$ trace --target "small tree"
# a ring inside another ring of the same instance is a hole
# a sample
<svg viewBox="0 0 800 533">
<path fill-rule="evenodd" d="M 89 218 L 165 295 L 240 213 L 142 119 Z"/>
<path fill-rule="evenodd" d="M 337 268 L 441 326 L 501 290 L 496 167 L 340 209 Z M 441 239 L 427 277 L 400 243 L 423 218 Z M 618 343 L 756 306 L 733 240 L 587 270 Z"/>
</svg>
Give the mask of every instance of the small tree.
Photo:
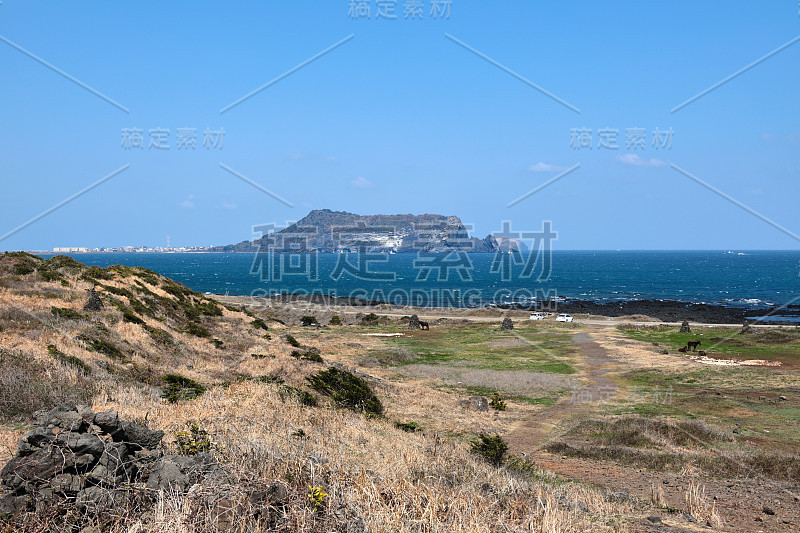
<svg viewBox="0 0 800 533">
<path fill-rule="evenodd" d="M 499 435 L 491 436 L 484 434 L 480 434 L 477 440 L 472 443 L 471 447 L 473 452 L 484 457 L 487 461 L 496 466 L 500 466 L 503 462 L 508 446 L 503 439 Z"/>
<path fill-rule="evenodd" d="M 306 327 L 317 324 L 317 320 L 315 316 L 311 315 L 306 315 L 308 316 L 302 316 L 300 320 L 302 326 Z"/>
</svg>

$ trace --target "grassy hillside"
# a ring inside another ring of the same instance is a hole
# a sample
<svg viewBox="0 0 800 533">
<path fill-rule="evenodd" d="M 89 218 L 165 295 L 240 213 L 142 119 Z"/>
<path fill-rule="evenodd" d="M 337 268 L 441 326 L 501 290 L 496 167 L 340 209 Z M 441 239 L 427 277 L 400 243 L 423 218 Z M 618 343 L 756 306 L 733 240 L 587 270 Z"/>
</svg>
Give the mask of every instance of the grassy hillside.
<svg viewBox="0 0 800 533">
<path fill-rule="evenodd" d="M 33 412 L 67 401 L 89 404 L 95 411 L 117 411 L 121 417 L 166 432 L 161 446 L 177 453 L 207 449 L 228 474 L 201 481 L 186 494 L 162 492 L 151 494 L 154 504 L 100 516 L 77 508 L 53 514 L 44 509 L 15 518 L 12 528 L 26 530 L 75 529 L 92 524 L 106 531 L 481 531 L 600 531 L 617 529 L 632 513 L 630 502 L 610 502 L 603 492 L 550 475 L 522 458 L 491 462 L 475 452 L 469 436 L 498 427 L 498 414 L 459 410 L 459 395 L 388 379 L 385 369 L 377 368 L 375 376 L 353 371 L 345 364 L 374 353 L 385 345 L 350 325 L 319 330 L 286 323 L 272 310 L 226 306 L 150 270 L 118 266 L 89 268 L 63 255 L 46 260 L 24 253 L 7 253 L 0 257 L 0 467 L 16 452 L 18 436 L 30 429 Z M 275 522 L 248 514 L 246 487 L 276 487 L 285 493 Z M 94 287 L 103 305 L 101 310 L 83 309 Z M 421 432 L 408 414 L 424 412 L 428 415 Z M 557 343 L 560 339 L 546 335 L 532 342 Z M 228 506 L 223 524 L 218 511 L 223 499 Z M 550 361 L 520 361 L 519 365 L 541 365 Z M 568 358 L 557 368 L 569 372 Z"/>
</svg>

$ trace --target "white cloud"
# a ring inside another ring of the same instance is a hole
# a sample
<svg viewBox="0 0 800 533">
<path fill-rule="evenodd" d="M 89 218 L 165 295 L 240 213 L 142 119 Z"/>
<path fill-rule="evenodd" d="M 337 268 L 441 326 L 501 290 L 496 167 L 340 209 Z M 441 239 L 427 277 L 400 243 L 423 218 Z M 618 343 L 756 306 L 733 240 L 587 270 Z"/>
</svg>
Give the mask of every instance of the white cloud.
<svg viewBox="0 0 800 533">
<path fill-rule="evenodd" d="M 184 209 L 193 209 L 195 206 L 192 200 L 196 197 L 192 194 L 178 204 L 178 206 Z"/>
<path fill-rule="evenodd" d="M 294 153 L 292 154 L 291 154 L 287 157 L 291 160 L 299 160 L 304 159 L 305 156 L 303 154 L 299 153 Z"/>
<path fill-rule="evenodd" d="M 350 181 L 350 184 L 354 187 L 362 189 L 369 189 L 374 187 L 373 183 L 367 179 L 361 176 L 360 176 Z"/>
<path fill-rule="evenodd" d="M 617 159 L 622 162 L 629 165 L 638 166 L 644 166 L 657 167 L 664 166 L 667 164 L 663 161 L 658 159 L 653 158 L 649 159 L 642 159 L 639 155 L 633 154 L 628 153 L 620 156 L 619 155 Z"/>
<path fill-rule="evenodd" d="M 327 162 L 336 162 L 339 160 L 334 156 L 329 156 L 325 158 L 326 163 Z"/>
<path fill-rule="evenodd" d="M 527 170 L 534 172 L 554 172 L 563 171 L 567 168 L 559 166 L 545 163 L 539 162 L 530 166 Z"/>
<path fill-rule="evenodd" d="M 234 210 L 238 208 L 238 207 L 237 203 L 233 202 L 222 201 L 222 208 L 225 209 Z"/>
</svg>

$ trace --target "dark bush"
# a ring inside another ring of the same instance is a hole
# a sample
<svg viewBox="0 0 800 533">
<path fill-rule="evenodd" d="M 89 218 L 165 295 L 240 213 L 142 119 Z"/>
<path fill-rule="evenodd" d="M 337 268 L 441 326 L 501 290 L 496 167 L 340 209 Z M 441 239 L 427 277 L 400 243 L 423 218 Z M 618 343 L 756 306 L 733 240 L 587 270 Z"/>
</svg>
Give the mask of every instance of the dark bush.
<svg viewBox="0 0 800 533">
<path fill-rule="evenodd" d="M 167 332 L 161 329 L 153 327 L 147 325 L 143 325 L 144 329 L 148 332 L 152 340 L 158 344 L 165 346 L 170 346 L 175 344 L 173 337 Z"/>
<path fill-rule="evenodd" d="M 317 320 L 315 316 L 306 315 L 301 317 L 300 320 L 302 326 L 306 327 L 317 324 Z"/>
<path fill-rule="evenodd" d="M 255 318 L 251 323 L 251 325 L 257 329 L 269 330 L 268 329 L 268 327 L 266 323 L 263 319 L 259 318 Z"/>
<path fill-rule="evenodd" d="M 323 361 L 319 353 L 315 350 L 308 350 L 304 352 L 301 352 L 297 350 L 294 350 L 289 354 L 293 357 L 300 359 L 316 362 L 322 363 Z"/>
<path fill-rule="evenodd" d="M 282 397 L 291 396 L 298 400 L 303 405 L 312 407 L 316 407 L 318 404 L 317 398 L 312 394 L 307 391 L 291 386 L 282 386 L 279 392 Z"/>
<path fill-rule="evenodd" d="M 162 381 L 167 384 L 162 390 L 162 396 L 169 402 L 174 403 L 180 400 L 187 400 L 194 399 L 200 396 L 207 390 L 206 387 L 189 378 L 176 374 L 169 374 L 162 377 Z"/>
<path fill-rule="evenodd" d="M 422 430 L 421 426 L 417 423 L 412 421 L 413 422 L 396 422 L 395 425 L 398 428 L 406 432 L 418 432 Z"/>
<path fill-rule="evenodd" d="M 367 325 L 374 324 L 378 321 L 380 317 L 373 313 L 367 313 L 369 314 L 365 315 L 361 318 L 361 322 L 363 325 Z"/>
<path fill-rule="evenodd" d="M 186 328 L 186 332 L 192 335 L 203 338 L 208 338 L 212 336 L 209 330 L 202 326 L 193 322 L 187 322 Z"/>
<path fill-rule="evenodd" d="M 36 269 L 32 264 L 25 262 L 19 262 L 13 265 L 12 272 L 17 275 L 26 275 L 31 273 Z"/>
<path fill-rule="evenodd" d="M 493 465 L 498 466 L 502 464 L 508 449 L 508 446 L 503 439 L 499 435 L 491 436 L 484 434 L 480 434 L 477 440 L 470 445 L 473 452 L 481 456 Z"/>
<path fill-rule="evenodd" d="M 274 355 L 262 354 L 258 354 L 254 353 L 250 356 L 254 359 L 274 358 L 276 357 Z"/>
<path fill-rule="evenodd" d="M 74 356 L 69 356 L 63 353 L 54 345 L 48 345 L 47 347 L 48 353 L 65 366 L 70 366 L 75 368 L 85 375 L 89 375 L 91 372 L 91 368 L 80 359 Z"/>
<path fill-rule="evenodd" d="M 332 367 L 326 370 L 318 372 L 306 378 L 313 389 L 330 397 L 337 406 L 344 407 L 374 415 L 383 415 L 383 406 L 365 380 L 349 372 Z"/>
<path fill-rule="evenodd" d="M 286 334 L 285 338 L 288 343 L 293 347 L 301 347 L 301 344 L 290 334 Z"/>
<path fill-rule="evenodd" d="M 74 320 L 79 320 L 87 318 L 85 315 L 72 309 L 66 308 L 57 308 L 59 307 L 51 307 L 51 312 L 55 317 L 60 318 Z"/>
<path fill-rule="evenodd" d="M 329 321 L 329 325 L 336 326 L 341 325 L 342 323 L 341 318 L 337 315 L 333 315 Z"/>
<path fill-rule="evenodd" d="M 490 402 L 490 406 L 495 409 L 499 411 L 505 411 L 507 407 L 505 401 L 501 397 L 498 392 L 495 392 Z"/>
<path fill-rule="evenodd" d="M 84 272 L 80 278 L 88 281 L 101 280 L 109 280 L 113 278 L 113 275 L 105 269 L 101 267 L 97 266 L 90 266 Z"/>
<path fill-rule="evenodd" d="M 86 343 L 88 350 L 100 353 L 116 359 L 124 359 L 125 357 L 123 353 L 112 343 L 103 339 L 90 336 L 88 335 L 83 334 L 78 335 L 77 339 Z"/>
<path fill-rule="evenodd" d="M 55 270 L 50 269 L 43 266 L 37 267 L 37 272 L 41 278 L 45 281 L 49 282 L 54 281 L 61 281 L 66 280 L 61 273 Z"/>
<path fill-rule="evenodd" d="M 222 340 L 215 338 L 214 337 L 211 341 L 217 349 L 224 350 L 224 343 Z"/>
</svg>

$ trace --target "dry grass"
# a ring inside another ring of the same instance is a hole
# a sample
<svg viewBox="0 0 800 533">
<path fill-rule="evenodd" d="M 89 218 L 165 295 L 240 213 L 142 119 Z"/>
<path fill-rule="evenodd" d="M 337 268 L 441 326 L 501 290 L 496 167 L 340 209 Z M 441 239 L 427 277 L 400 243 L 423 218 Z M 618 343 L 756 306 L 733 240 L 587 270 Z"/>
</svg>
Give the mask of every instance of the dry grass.
<svg viewBox="0 0 800 533">
<path fill-rule="evenodd" d="M 715 503 L 709 503 L 705 495 L 705 488 L 700 485 L 695 479 L 692 479 L 685 495 L 688 513 L 699 521 L 715 529 L 720 529 L 726 524 L 717 511 Z"/>
<path fill-rule="evenodd" d="M 292 400 L 283 400 L 272 386 L 244 381 L 226 389 L 216 388 L 194 401 L 169 406 L 133 387 L 120 387 L 112 393 L 112 401 L 96 401 L 94 410 L 117 410 L 124 419 L 149 420 L 151 425 L 167 432 L 166 445 L 174 443 L 174 433 L 195 422 L 208 431 L 219 448 L 218 459 L 230 468 L 228 484 L 281 483 L 288 491 L 289 507 L 279 523 L 291 531 L 330 531 L 345 521 L 361 520 L 368 531 L 560 531 L 611 530 L 612 517 L 627 510 L 609 502 L 598 492 L 579 485 L 562 484 L 555 487 L 539 480 L 547 476 L 532 467 L 527 473 L 491 467 L 470 453 L 466 445 L 444 440 L 433 434 L 409 434 L 394 428 L 388 420 L 368 419 L 349 411 L 301 407 Z M 219 518 L 214 512 L 190 512 L 195 504 L 190 496 L 161 494 L 155 511 L 138 521 L 140 531 L 211 531 Z M 319 486 L 330 495 L 320 512 L 316 512 L 307 495 L 309 486 Z M 567 510 L 557 504 L 558 496 L 588 505 L 590 516 Z M 218 493 L 221 487 L 201 486 L 193 492 Z M 245 519 L 246 511 L 241 506 L 240 516 L 228 516 L 233 523 Z M 243 503 L 245 495 L 233 492 L 231 497 Z M 309 438 L 292 437 L 301 428 Z"/>
</svg>

